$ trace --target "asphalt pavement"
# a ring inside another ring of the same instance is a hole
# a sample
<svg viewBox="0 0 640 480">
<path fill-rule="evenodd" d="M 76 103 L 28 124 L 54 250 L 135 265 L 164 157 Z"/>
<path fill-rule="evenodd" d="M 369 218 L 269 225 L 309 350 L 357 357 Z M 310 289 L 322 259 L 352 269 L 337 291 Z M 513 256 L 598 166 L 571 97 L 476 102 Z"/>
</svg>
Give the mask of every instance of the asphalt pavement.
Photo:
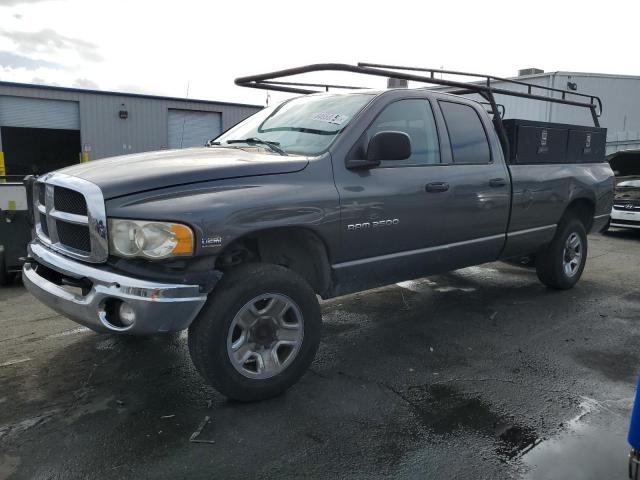
<svg viewBox="0 0 640 480">
<path fill-rule="evenodd" d="M 627 455 L 626 433 L 640 359 L 640 232 L 619 231 L 589 237 L 589 260 L 581 282 L 571 291 L 557 292 L 540 285 L 534 272 L 497 262 L 323 302 L 324 336 L 316 361 L 300 382 L 280 398 L 245 405 L 224 399 L 201 379 L 190 362 L 184 334 L 140 339 L 93 333 L 50 311 L 18 285 L 0 290 L 0 479 L 237 478 L 298 478 L 559 479 L 626 479 Z"/>
</svg>

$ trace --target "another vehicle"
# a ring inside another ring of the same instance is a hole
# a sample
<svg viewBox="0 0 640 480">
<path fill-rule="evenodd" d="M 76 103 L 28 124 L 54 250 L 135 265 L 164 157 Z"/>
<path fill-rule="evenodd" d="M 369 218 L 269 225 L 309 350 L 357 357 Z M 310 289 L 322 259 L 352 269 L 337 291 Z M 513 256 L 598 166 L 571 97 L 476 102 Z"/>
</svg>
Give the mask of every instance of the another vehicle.
<svg viewBox="0 0 640 480">
<path fill-rule="evenodd" d="M 543 284 L 556 289 L 570 289 L 582 275 L 587 255 L 587 234 L 605 226 L 612 207 L 613 174 L 604 157 L 604 130 L 598 127 L 596 98 L 567 91 L 552 98 L 520 90 L 507 94 L 583 107 L 593 114 L 594 127 L 501 120 L 489 78 L 481 84 L 454 82 L 395 69 L 331 64 L 312 66 L 237 80 L 238 84 L 307 94 L 309 85 L 271 80 L 291 74 L 324 70 L 340 70 L 433 83 L 487 98 L 490 108 L 462 96 L 425 89 L 358 90 L 348 93 L 318 93 L 300 96 L 257 113 L 202 148 L 123 156 L 70 167 L 33 179 L 35 236 L 23 272 L 25 285 L 33 295 L 58 312 L 97 331 L 142 335 L 189 329 L 189 350 L 198 372 L 224 395 L 247 402 L 277 395 L 299 380 L 311 363 L 320 342 L 321 316 L 317 295 L 325 299 L 383 285 L 501 259 L 534 258 L 538 275 Z"/>
<path fill-rule="evenodd" d="M 622 228 L 640 228 L 640 179 L 633 179 L 620 181 L 615 188 L 615 194 L 611 218 L 610 226 Z"/>
<path fill-rule="evenodd" d="M 615 190 L 614 201 L 610 224 L 606 227 L 627 228 L 631 228 L 635 229 L 640 228 L 640 151 L 636 150 L 628 150 L 616 152 L 607 158 L 615 175 Z"/>
</svg>

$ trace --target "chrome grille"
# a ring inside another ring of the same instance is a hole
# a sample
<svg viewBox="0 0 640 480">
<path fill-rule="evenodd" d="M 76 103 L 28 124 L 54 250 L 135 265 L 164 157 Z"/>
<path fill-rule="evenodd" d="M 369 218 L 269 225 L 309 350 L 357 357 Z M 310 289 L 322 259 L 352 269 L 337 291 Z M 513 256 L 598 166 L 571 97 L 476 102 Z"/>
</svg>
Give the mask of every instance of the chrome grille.
<svg viewBox="0 0 640 480">
<path fill-rule="evenodd" d="M 62 187 L 54 187 L 54 206 L 56 210 L 79 215 L 87 215 L 87 207 L 85 198 L 81 193 Z"/>
<path fill-rule="evenodd" d="M 46 215 L 42 213 L 38 213 L 40 220 L 40 225 L 43 233 L 48 239 L 49 235 L 48 228 L 46 217 Z"/>
<path fill-rule="evenodd" d="M 34 204 L 36 224 L 36 232 L 39 240 L 54 249 L 73 258 L 95 263 L 106 261 L 108 255 L 105 207 L 101 191 L 95 184 L 79 178 L 57 173 L 52 173 L 39 178 L 34 185 Z"/>
<path fill-rule="evenodd" d="M 77 250 L 87 252 L 91 252 L 91 246 L 90 242 L 89 229 L 87 225 L 80 225 L 69 223 L 62 221 L 57 221 L 56 224 L 58 236 L 61 244 L 66 245 Z"/>
<path fill-rule="evenodd" d="M 615 201 L 614 204 L 613 208 L 617 210 L 630 211 L 640 211 L 640 204 L 636 201 L 630 200 L 632 201 Z"/>
</svg>

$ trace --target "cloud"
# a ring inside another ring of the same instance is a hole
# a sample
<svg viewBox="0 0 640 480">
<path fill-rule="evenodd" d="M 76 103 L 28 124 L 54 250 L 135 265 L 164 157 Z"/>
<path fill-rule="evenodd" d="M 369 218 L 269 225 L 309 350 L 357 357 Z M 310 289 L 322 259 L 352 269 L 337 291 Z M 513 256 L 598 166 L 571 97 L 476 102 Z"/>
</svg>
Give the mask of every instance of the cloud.
<svg viewBox="0 0 640 480">
<path fill-rule="evenodd" d="M 16 68 L 24 68 L 28 70 L 34 70 L 39 68 L 60 69 L 64 68 L 64 66 L 58 63 L 32 58 L 12 53 L 13 52 L 0 51 L 0 66 Z"/>
<path fill-rule="evenodd" d="M 76 78 L 73 83 L 72 86 L 76 88 L 91 89 L 95 90 L 99 88 L 98 84 L 95 82 L 86 78 Z"/>
<path fill-rule="evenodd" d="M 22 4 L 29 4 L 40 3 L 47 0 L 0 0 L 0 7 L 9 6 L 14 6 Z"/>
<path fill-rule="evenodd" d="M 88 41 L 63 35 L 50 28 L 46 28 L 41 30 L 33 32 L 23 31 L 9 31 L 0 29 L 0 37 L 4 37 L 15 44 L 18 52 L 26 55 L 37 54 L 46 54 L 55 55 L 63 52 L 74 51 L 82 58 L 89 61 L 98 62 L 102 60 L 98 46 Z"/>
<path fill-rule="evenodd" d="M 150 95 L 165 96 L 169 96 L 166 90 L 164 90 L 145 84 L 145 85 L 130 83 L 122 83 L 116 85 L 113 89 L 114 91 L 121 92 L 141 94 Z"/>
</svg>

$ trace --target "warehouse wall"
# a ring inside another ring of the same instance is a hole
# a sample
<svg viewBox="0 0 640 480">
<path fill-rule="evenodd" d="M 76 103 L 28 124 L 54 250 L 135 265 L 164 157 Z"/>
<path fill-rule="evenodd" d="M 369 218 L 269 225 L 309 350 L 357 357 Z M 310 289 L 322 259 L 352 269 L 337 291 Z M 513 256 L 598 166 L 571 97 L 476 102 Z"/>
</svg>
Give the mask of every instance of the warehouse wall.
<svg viewBox="0 0 640 480">
<path fill-rule="evenodd" d="M 168 148 L 168 109 L 179 109 L 212 112 L 219 112 L 222 117 L 222 131 L 226 130 L 248 116 L 260 110 L 259 106 L 158 97 L 138 95 L 131 95 L 58 88 L 46 88 L 0 83 L 0 95 L 75 101 L 79 103 L 80 119 L 81 143 L 89 160 L 112 156 Z M 125 120 L 119 117 L 119 110 L 126 110 L 128 116 Z"/>
<path fill-rule="evenodd" d="M 567 89 L 567 82 L 576 83 L 578 93 L 592 94 L 600 97 L 603 103 L 603 110 L 600 120 L 601 126 L 607 128 L 607 154 L 622 150 L 640 148 L 640 92 L 640 77 L 582 73 L 556 72 L 520 78 L 529 83 L 563 89 Z M 497 101 L 505 105 L 506 111 L 505 118 L 520 118 L 592 126 L 593 122 L 588 109 L 504 96 L 496 96 Z M 504 84 L 500 87 L 511 89 L 515 88 Z M 519 90 L 527 87 L 514 87 Z"/>
</svg>

